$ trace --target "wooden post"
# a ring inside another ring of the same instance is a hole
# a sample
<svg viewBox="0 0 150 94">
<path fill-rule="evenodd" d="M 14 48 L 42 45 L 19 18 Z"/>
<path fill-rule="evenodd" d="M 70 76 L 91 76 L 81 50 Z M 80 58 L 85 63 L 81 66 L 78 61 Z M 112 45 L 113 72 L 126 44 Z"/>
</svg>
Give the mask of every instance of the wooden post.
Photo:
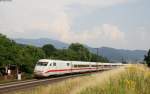
<svg viewBox="0 0 150 94">
<path fill-rule="evenodd" d="M 21 80 L 21 73 L 19 72 L 17 76 L 17 79 L 20 80 Z"/>
<path fill-rule="evenodd" d="M 5 66 L 5 68 L 4 79 L 7 80 L 7 76 L 8 66 Z"/>
<path fill-rule="evenodd" d="M 17 80 L 21 80 L 21 73 L 18 66 L 16 66 L 17 70 Z"/>
</svg>

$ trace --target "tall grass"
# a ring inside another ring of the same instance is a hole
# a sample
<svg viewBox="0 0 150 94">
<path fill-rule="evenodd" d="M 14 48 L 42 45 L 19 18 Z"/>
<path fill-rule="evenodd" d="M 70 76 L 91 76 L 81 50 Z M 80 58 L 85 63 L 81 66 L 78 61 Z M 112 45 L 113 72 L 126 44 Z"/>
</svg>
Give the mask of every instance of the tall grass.
<svg viewBox="0 0 150 94">
<path fill-rule="evenodd" d="M 124 67 L 108 71 L 96 74 L 86 76 L 75 78 L 74 78 L 60 82 L 53 84 L 45 86 L 40 86 L 33 89 L 29 90 L 25 92 L 23 91 L 19 92 L 15 92 L 15 94 L 150 94 L 150 71 L 146 67 L 140 66 L 131 66 L 127 67 Z"/>
<path fill-rule="evenodd" d="M 81 87 L 82 85 L 83 84 L 84 84 L 90 81 L 92 78 L 88 79 L 86 75 L 85 77 L 78 78 L 74 78 L 70 79 L 60 82 L 52 84 L 45 86 L 39 86 L 33 89 L 30 89 L 25 92 L 24 91 L 14 92 L 14 94 L 72 94 L 74 91 L 75 90 Z"/>
<path fill-rule="evenodd" d="M 126 68 L 122 73 L 118 74 L 118 76 L 117 77 L 113 76 L 110 76 L 110 79 L 106 82 L 107 83 L 103 86 L 99 84 L 94 85 L 96 86 L 91 86 L 83 89 L 83 90 L 78 93 L 79 94 L 150 94 L 150 70 L 147 68 L 146 67 L 137 65 L 138 66 L 131 66 Z"/>
</svg>

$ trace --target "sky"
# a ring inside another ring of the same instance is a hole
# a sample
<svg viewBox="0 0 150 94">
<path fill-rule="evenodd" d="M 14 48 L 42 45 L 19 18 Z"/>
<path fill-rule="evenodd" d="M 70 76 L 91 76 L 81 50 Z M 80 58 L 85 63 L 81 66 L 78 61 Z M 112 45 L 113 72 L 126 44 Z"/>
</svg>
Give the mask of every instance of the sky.
<svg viewBox="0 0 150 94">
<path fill-rule="evenodd" d="M 48 38 L 61 41 L 67 43 L 74 43 L 78 42 L 95 48 L 104 46 L 122 49 L 139 49 L 148 50 L 150 47 L 150 0 L 0 0 L 0 32 L 10 38 L 22 38 L 31 39 L 44 38 Z"/>
</svg>

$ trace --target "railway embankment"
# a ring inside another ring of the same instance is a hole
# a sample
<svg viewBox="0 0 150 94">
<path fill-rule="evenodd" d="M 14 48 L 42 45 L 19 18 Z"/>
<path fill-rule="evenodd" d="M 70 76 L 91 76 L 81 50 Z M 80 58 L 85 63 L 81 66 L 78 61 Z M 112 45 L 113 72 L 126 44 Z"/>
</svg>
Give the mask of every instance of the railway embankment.
<svg viewBox="0 0 150 94">
<path fill-rule="evenodd" d="M 60 75 L 55 75 L 48 77 L 42 78 L 44 77 L 40 78 L 39 78 L 27 80 L 14 81 L 5 83 L 1 83 L 0 86 L 0 94 L 2 93 L 6 94 L 4 93 L 10 93 L 11 91 L 11 94 L 12 94 L 12 92 L 20 90 L 26 90 L 33 89 L 35 87 L 43 85 L 55 84 L 55 83 L 69 79 L 74 78 L 85 76 L 91 75 L 97 73 L 105 71 L 108 71 L 106 70 L 102 70 L 100 71 L 86 72 L 81 74 L 81 73 L 72 74 Z"/>
<path fill-rule="evenodd" d="M 129 65 L 131 66 L 126 66 L 115 69 L 94 74 L 80 77 L 72 78 L 70 78 L 66 80 L 61 81 L 57 83 L 47 85 L 43 86 L 42 85 L 28 90 L 22 91 L 17 91 L 13 93 L 16 94 L 150 94 L 150 89 L 149 91 L 150 83 L 150 69 L 142 65 Z"/>
<path fill-rule="evenodd" d="M 90 87 L 88 86 L 93 86 L 97 84 L 98 83 L 102 85 L 106 83 L 103 83 L 108 80 L 109 80 L 110 76 L 112 76 L 117 75 L 125 70 L 124 67 L 120 67 L 122 68 L 119 68 L 111 70 L 98 73 L 93 73 L 95 74 L 85 76 L 81 76 L 73 78 L 70 78 L 57 83 L 51 84 L 44 86 L 39 86 L 32 89 L 26 90 L 26 92 L 22 91 L 16 91 L 15 94 L 76 94 L 78 93 L 86 88 Z"/>
</svg>

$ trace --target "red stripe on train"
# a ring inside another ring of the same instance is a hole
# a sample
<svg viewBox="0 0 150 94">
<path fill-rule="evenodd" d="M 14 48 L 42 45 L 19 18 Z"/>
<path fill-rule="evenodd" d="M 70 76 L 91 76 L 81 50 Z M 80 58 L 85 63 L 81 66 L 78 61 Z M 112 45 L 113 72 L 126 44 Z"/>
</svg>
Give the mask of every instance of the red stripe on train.
<svg viewBox="0 0 150 94">
<path fill-rule="evenodd" d="M 53 70 L 49 70 L 46 72 L 44 73 L 53 72 L 59 72 L 66 71 L 79 70 L 84 70 L 91 69 L 89 70 L 98 69 L 96 68 L 81 68 L 79 69 L 61 69 Z"/>
</svg>

